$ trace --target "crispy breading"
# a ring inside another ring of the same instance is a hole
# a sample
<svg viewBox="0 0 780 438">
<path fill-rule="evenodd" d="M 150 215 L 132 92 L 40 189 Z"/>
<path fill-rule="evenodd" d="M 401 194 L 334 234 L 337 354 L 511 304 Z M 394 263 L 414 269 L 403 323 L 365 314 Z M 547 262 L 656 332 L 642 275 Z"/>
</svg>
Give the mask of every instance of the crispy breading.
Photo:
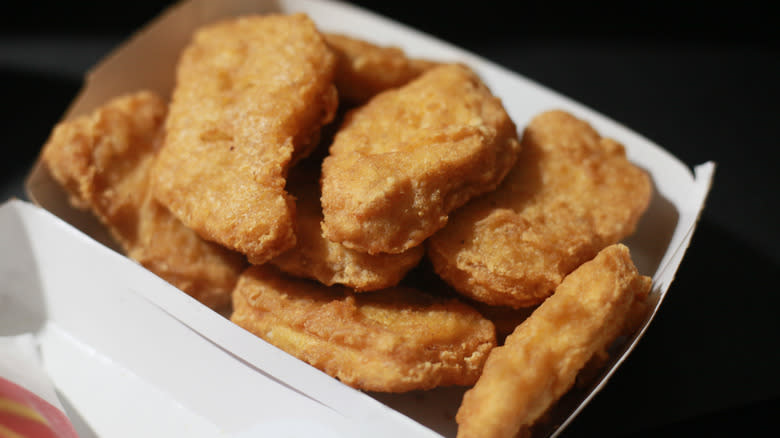
<svg viewBox="0 0 780 438">
<path fill-rule="evenodd" d="M 284 189 L 287 170 L 290 165 L 310 152 L 316 145 L 321 126 L 332 119 L 337 105 L 337 97 L 333 81 L 335 59 L 311 20 L 303 14 L 289 15 L 246 16 L 223 21 L 199 29 L 179 60 L 175 89 L 166 126 L 167 132 L 163 148 L 153 170 L 153 187 L 156 197 L 182 221 L 203 236 L 247 255 L 252 263 L 263 263 L 294 245 L 293 220 L 294 202 Z"/>
<path fill-rule="evenodd" d="M 271 264 L 292 275 L 315 279 L 326 285 L 341 284 L 359 291 L 367 291 L 396 286 L 408 271 L 418 264 L 424 254 L 424 248 L 419 246 L 399 254 L 370 254 L 350 249 L 324 238 L 321 232 L 322 211 L 320 206 L 319 171 L 319 162 L 313 163 L 303 162 L 292 169 L 288 178 L 287 190 L 296 200 L 295 231 L 297 238 L 296 246 L 271 260 Z"/>
<path fill-rule="evenodd" d="M 266 265 L 251 267 L 242 274 L 233 295 L 234 309 L 232 321 L 280 348 L 354 387 L 365 390 L 385 392 L 401 392 L 447 385 L 470 385 L 476 381 L 488 352 L 496 345 L 493 325 L 468 306 L 454 299 L 438 299 L 413 289 L 393 288 L 375 292 L 356 294 L 340 286 L 327 287 L 315 282 L 287 276 Z"/>
<path fill-rule="evenodd" d="M 633 233 L 640 217 L 647 207 L 652 193 L 651 183 L 647 173 L 627 161 L 623 146 L 612 140 L 602 137 L 587 123 L 561 111 L 551 111 L 535 117 L 525 130 L 522 141 L 522 151 L 515 167 L 497 190 L 471 202 L 455 213 L 448 225 L 428 240 L 428 254 L 438 274 L 464 295 L 489 304 L 523 307 L 539 303 L 552 293 L 565 275 L 606 247 Z"/>
<path fill-rule="evenodd" d="M 326 41 L 337 58 L 335 82 L 339 95 L 339 99 L 354 104 L 363 104 L 377 94 L 388 89 L 400 87 L 419 76 L 424 72 L 438 64 L 432 61 L 408 58 L 401 48 L 390 46 L 381 46 L 356 38 L 341 34 L 325 34 Z"/>
<path fill-rule="evenodd" d="M 618 244 L 605 248 L 591 261 L 585 263 L 566 277 L 553 294 L 506 339 L 504 346 L 495 348 L 489 355 L 482 374 L 475 386 L 466 393 L 456 416 L 458 426 L 458 438 L 513 438 L 522 430 L 530 426 L 557 400 L 572 387 L 579 372 L 595 355 L 606 355 L 606 349 L 622 331 L 635 306 L 641 306 L 651 287 L 651 278 L 639 275 L 625 246 Z"/>
<path fill-rule="evenodd" d="M 73 205 L 82 209 L 89 209 L 103 222 L 126 253 L 156 274 L 210 307 L 221 310 L 229 306 L 231 292 L 246 262 L 242 256 L 203 239 L 182 224 L 152 197 L 148 182 L 150 169 L 161 137 L 166 105 L 160 98 L 149 92 L 140 92 L 116 98 L 91 113 L 56 125 L 43 151 L 43 159 L 53 177 L 65 188 Z"/>
<path fill-rule="evenodd" d="M 418 245 L 426 238 L 446 224 L 449 213 L 475 196 L 494 189 L 514 164 L 519 148 L 516 128 L 500 102 L 471 70 L 461 65 L 447 65 L 433 68 L 405 86 L 379 94 L 365 105 L 349 113 L 330 148 L 330 155 L 324 160 L 322 182 L 323 230 L 326 238 L 354 249 L 371 253 L 399 253 Z"/>
</svg>

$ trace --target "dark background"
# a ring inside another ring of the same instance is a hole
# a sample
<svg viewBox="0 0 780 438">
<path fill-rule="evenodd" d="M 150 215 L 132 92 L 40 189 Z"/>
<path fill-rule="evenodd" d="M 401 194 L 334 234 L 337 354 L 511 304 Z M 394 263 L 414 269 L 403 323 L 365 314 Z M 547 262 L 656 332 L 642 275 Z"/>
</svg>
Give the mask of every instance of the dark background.
<svg viewBox="0 0 780 438">
<path fill-rule="evenodd" d="M 718 165 L 708 203 L 685 259 L 653 326 L 607 386 L 564 433 L 566 437 L 727 436 L 774 430 L 776 413 L 780 410 L 779 276 L 780 272 L 780 216 L 776 207 L 780 178 L 777 170 L 778 128 L 780 124 L 780 61 L 778 17 L 764 3 L 656 2 L 489 2 L 359 1 L 353 2 L 470 50 L 590 106 L 662 145 L 690 166 L 714 159 Z M 5 7 L 0 20 L 0 89 L 2 93 L 0 144 L 5 152 L 0 160 L 0 199 L 23 195 L 21 182 L 50 131 L 80 87 L 83 71 L 171 2 L 102 2 L 29 2 Z"/>
</svg>

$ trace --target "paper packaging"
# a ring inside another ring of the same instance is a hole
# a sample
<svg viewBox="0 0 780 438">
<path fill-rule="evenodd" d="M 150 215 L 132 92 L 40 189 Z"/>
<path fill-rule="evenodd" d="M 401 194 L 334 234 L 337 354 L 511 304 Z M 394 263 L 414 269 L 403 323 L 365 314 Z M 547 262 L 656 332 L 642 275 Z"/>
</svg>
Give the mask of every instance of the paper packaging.
<svg viewBox="0 0 780 438">
<path fill-rule="evenodd" d="M 615 122 L 571 100 L 477 56 L 366 11 L 345 4 L 304 0 L 270 1 L 230 1 L 216 2 L 195 0 L 179 4 L 162 15 L 110 55 L 90 72 L 83 89 L 64 117 L 69 118 L 88 112 L 115 95 L 146 88 L 169 97 L 173 83 L 175 64 L 181 49 L 189 39 L 194 28 L 219 18 L 247 13 L 284 12 L 305 12 L 325 31 L 351 34 L 380 44 L 400 46 L 411 56 L 466 63 L 475 70 L 501 99 L 520 130 L 536 113 L 555 108 L 564 109 L 589 122 L 603 135 L 614 138 L 626 146 L 628 157 L 649 172 L 654 184 L 654 198 L 635 235 L 626 241 L 641 273 L 653 276 L 653 310 L 637 333 L 625 342 L 592 387 L 568 396 L 566 402 L 556 408 L 553 435 L 558 434 L 602 387 L 648 327 L 672 281 L 689 243 L 712 180 L 714 163 L 708 162 L 696 167 L 693 172 L 662 148 Z M 143 297 L 259 374 L 272 378 L 322 404 L 347 419 L 352 424 L 392 436 L 436 436 L 435 431 L 445 436 L 455 436 L 456 428 L 453 418 L 464 390 L 450 388 L 408 395 L 368 395 L 352 390 L 243 331 L 172 288 L 158 282 L 155 286 L 136 289 L 132 292 Z M 70 208 L 63 193 L 51 179 L 45 168 L 38 163 L 28 178 L 27 187 L 30 197 L 41 206 L 100 241 L 111 245 L 102 228 L 88 215 Z M 231 391 L 231 395 L 217 410 L 245 409 L 247 400 Z M 116 267 L 123 275 L 141 276 L 139 269 L 132 270 L 117 261 Z M 296 408 L 286 418 L 309 418 L 305 409 Z M 180 402 L 187 407 L 197 405 L 196 401 L 185 399 Z M 219 417 L 222 413 L 201 411 L 201 415 Z M 222 393 L 226 389 L 219 387 L 213 394 Z M 105 250 L 93 245 L 95 251 Z"/>
<path fill-rule="evenodd" d="M 133 262 L 101 245 L 44 210 L 20 201 L 10 201 L 0 208 L 0 337 L 33 333 L 42 357 L 42 364 L 80 438 L 107 437 L 234 437 L 277 436 L 292 423 L 297 436 L 355 437 L 366 436 L 364 427 L 278 380 L 193 331 L 151 301 L 154 296 L 171 298 L 166 304 L 207 325 L 212 325 L 240 344 L 251 345 L 253 336 L 220 317 Z M 323 388 L 337 385 L 327 376 L 299 362 L 285 364 L 293 374 Z M 265 343 L 254 348 L 254 353 L 270 361 L 285 362 L 287 355 Z M 20 370 L 3 377 L 13 378 Z"/>
</svg>

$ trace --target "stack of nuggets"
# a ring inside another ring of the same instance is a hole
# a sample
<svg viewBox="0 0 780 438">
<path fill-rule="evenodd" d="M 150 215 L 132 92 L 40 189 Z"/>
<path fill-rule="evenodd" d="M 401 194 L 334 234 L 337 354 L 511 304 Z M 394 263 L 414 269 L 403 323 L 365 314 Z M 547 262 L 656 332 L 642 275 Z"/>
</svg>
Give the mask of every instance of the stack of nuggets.
<svg viewBox="0 0 780 438">
<path fill-rule="evenodd" d="M 627 160 L 622 145 L 599 136 L 588 124 L 562 111 L 549 111 L 530 121 L 520 142 L 515 123 L 476 73 L 464 65 L 406 58 L 403 51 L 336 34 L 321 35 L 308 17 L 298 14 L 238 17 L 201 28 L 180 57 L 171 106 L 145 91 L 113 100 L 89 116 L 66 122 L 55 130 L 42 155 L 53 176 L 69 191 L 73 205 L 91 209 L 109 228 L 129 256 L 211 307 L 220 308 L 232 301 L 232 321 L 351 386 L 370 391 L 400 392 L 449 385 L 477 385 L 466 397 L 457 418 L 464 438 L 483 430 L 491 436 L 510 436 L 528 428 L 568 389 L 580 370 L 633 324 L 651 283 L 637 273 L 626 247 L 614 244 L 633 232 L 652 195 L 649 177 Z M 407 276 L 427 253 L 434 270 L 452 288 L 430 296 L 415 276 Z M 339 127 L 329 126 L 338 109 L 350 108 Z M 321 129 L 336 129 L 333 141 L 320 144 Z M 514 331 L 498 349 L 494 319 L 502 335 Z"/>
<path fill-rule="evenodd" d="M 245 267 L 245 259 L 240 255 L 203 239 L 176 219 L 168 210 L 153 198 L 149 185 L 149 175 L 162 135 L 162 125 L 167 111 L 164 101 L 150 92 L 139 92 L 134 94 L 116 98 L 89 115 L 59 124 L 54 130 L 43 151 L 43 159 L 53 176 L 68 192 L 71 203 L 79 208 L 91 210 L 107 227 L 115 239 L 129 256 L 174 285 L 215 310 L 223 310 L 229 307 L 231 293 L 240 273 Z"/>
</svg>

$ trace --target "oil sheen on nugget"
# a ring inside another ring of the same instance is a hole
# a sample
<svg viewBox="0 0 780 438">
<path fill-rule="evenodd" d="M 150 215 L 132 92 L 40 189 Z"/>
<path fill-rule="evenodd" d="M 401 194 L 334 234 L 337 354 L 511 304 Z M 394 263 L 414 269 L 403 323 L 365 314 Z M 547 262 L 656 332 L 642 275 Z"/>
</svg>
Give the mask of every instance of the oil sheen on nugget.
<svg viewBox="0 0 780 438">
<path fill-rule="evenodd" d="M 461 293 L 488 304 L 522 307 L 538 304 L 551 294 L 565 275 L 606 247 L 633 233 L 640 217 L 648 206 L 652 190 L 650 180 L 646 173 L 627 160 L 623 146 L 612 140 L 602 137 L 587 123 L 561 111 L 551 111 L 535 117 L 526 128 L 522 141 L 522 150 L 515 166 L 498 189 L 469 203 L 454 214 L 447 226 L 428 240 L 428 254 L 437 273 Z"/>
<path fill-rule="evenodd" d="M 397 285 L 408 271 L 418 264 L 424 254 L 424 248 L 419 246 L 399 254 L 370 254 L 350 249 L 338 243 L 329 241 L 322 236 L 321 229 L 322 212 L 320 204 L 319 175 L 319 161 L 314 165 L 306 160 L 292 169 L 288 178 L 287 190 L 296 198 L 295 233 L 297 238 L 296 246 L 273 259 L 269 262 L 289 274 L 315 279 L 326 285 L 341 284 L 359 291 L 377 290 Z"/>
<path fill-rule="evenodd" d="M 269 342 L 349 385 L 363 390 L 387 392 L 401 392 L 447 385 L 472 385 L 478 377 L 487 354 L 496 345 L 493 325 L 473 309 L 455 299 L 437 299 L 413 289 L 395 288 L 375 292 L 356 294 L 343 287 L 327 287 L 315 282 L 287 276 L 269 266 L 252 266 L 242 274 L 233 296 L 234 311 L 232 321 Z"/>
<path fill-rule="evenodd" d="M 294 201 L 284 190 L 286 174 L 289 165 L 309 153 L 316 145 L 321 126 L 332 119 L 338 103 L 333 80 L 335 60 L 312 21 L 303 14 L 289 15 L 248 16 L 219 22 L 199 30 L 180 58 L 164 145 L 153 171 L 153 188 L 158 199 L 186 224 L 203 236 L 247 255 L 252 263 L 262 263 L 294 245 L 293 221 Z"/>
<path fill-rule="evenodd" d="M 348 113 L 330 148 L 330 155 L 324 160 L 322 181 L 323 231 L 328 239 L 354 249 L 371 253 L 399 253 L 415 246 L 446 224 L 450 212 L 477 195 L 495 189 L 515 162 L 519 147 L 516 128 L 500 102 L 471 70 L 461 65 L 443 65 L 430 70 L 405 86 L 380 93 L 363 106 Z"/>
<path fill-rule="evenodd" d="M 43 151 L 43 159 L 52 175 L 66 190 L 74 206 L 92 211 L 106 226 L 127 254 L 155 273 L 205 304 L 217 309 L 227 308 L 230 303 L 230 294 L 245 263 L 243 256 L 200 238 L 194 231 L 187 228 L 152 197 L 148 182 L 149 173 L 161 135 L 166 106 L 160 98 L 149 92 L 140 92 L 116 98 L 90 114 L 57 125 Z"/>
<path fill-rule="evenodd" d="M 606 349 L 628 327 L 634 327 L 631 318 L 641 314 L 637 309 L 645 307 L 645 300 L 651 285 L 651 278 L 639 275 L 625 246 L 617 244 L 605 248 L 591 261 L 585 263 L 566 277 L 553 294 L 499 346 L 490 353 L 482 374 L 475 386 L 466 393 L 457 414 L 458 438 L 514 438 L 522 430 L 532 425 L 573 385 L 578 374 L 595 355 L 606 355 Z"/>
</svg>

